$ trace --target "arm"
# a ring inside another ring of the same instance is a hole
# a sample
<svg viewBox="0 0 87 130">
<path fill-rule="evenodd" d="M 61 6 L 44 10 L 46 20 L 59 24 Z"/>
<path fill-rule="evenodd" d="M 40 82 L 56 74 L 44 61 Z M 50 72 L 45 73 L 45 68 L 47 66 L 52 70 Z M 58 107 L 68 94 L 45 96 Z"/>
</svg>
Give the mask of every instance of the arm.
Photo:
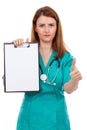
<svg viewBox="0 0 87 130">
<path fill-rule="evenodd" d="M 80 72 L 75 65 L 76 61 L 76 59 L 74 59 L 72 65 L 72 70 L 70 74 L 71 78 L 71 80 L 64 84 L 64 90 L 69 94 L 73 92 L 73 91 L 77 89 L 78 85 L 80 80 L 82 80 L 82 77 Z"/>
</svg>

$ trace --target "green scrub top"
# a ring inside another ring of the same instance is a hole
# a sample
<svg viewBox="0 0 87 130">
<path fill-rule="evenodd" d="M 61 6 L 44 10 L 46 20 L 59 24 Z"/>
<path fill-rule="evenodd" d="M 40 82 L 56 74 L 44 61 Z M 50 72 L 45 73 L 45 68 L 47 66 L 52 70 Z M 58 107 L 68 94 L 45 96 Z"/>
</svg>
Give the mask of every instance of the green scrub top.
<svg viewBox="0 0 87 130">
<path fill-rule="evenodd" d="M 56 74 L 56 77 L 54 83 L 55 81 L 56 85 L 44 83 L 41 79 L 40 81 L 40 91 L 38 92 L 26 92 L 24 95 L 23 101 L 21 106 L 18 118 L 16 130 L 70 130 L 70 123 L 67 108 L 65 99 L 64 94 L 64 84 L 70 80 L 70 75 L 73 58 L 71 54 L 68 52 L 65 53 L 63 57 L 58 59 L 59 60 L 54 60 L 56 53 L 56 51 L 53 51 L 51 55 L 47 65 L 45 66 L 41 55 L 39 55 L 39 63 L 41 67 L 40 72 L 40 76 L 42 72 L 45 73 L 48 75 L 48 79 L 47 79 L 50 83 Z M 60 66 L 57 75 L 56 72 L 58 67 L 58 64 L 60 64 Z M 48 73 L 49 65 L 50 67 L 49 75 Z M 50 66 L 50 63 L 52 62 L 53 60 L 53 62 Z M 42 71 L 41 70 L 42 68 Z"/>
</svg>

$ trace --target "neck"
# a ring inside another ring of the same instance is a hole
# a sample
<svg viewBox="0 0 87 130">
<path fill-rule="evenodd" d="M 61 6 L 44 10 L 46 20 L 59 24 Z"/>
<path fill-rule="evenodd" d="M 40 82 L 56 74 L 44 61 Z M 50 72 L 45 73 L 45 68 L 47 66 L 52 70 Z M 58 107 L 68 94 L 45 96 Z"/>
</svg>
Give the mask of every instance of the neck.
<svg viewBox="0 0 87 130">
<path fill-rule="evenodd" d="M 39 49 L 41 56 L 42 54 L 42 56 L 44 63 L 45 67 L 46 66 L 50 57 L 52 53 L 52 44 L 47 43 L 49 44 L 44 43 L 42 44 L 41 42 L 40 47 L 40 51 Z"/>
<path fill-rule="evenodd" d="M 40 43 L 40 51 L 48 51 L 52 50 L 52 44 L 50 43 Z"/>
</svg>

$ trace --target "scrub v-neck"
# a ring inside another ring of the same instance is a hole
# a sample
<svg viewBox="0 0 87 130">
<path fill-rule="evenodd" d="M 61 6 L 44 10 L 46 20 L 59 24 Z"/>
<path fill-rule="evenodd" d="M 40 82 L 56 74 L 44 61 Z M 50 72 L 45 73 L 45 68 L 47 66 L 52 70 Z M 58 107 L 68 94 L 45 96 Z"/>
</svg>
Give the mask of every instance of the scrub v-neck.
<svg viewBox="0 0 87 130">
<path fill-rule="evenodd" d="M 42 68 L 43 72 L 47 69 L 53 59 L 54 59 L 55 53 L 54 52 L 56 51 L 52 51 L 51 55 L 50 56 L 46 65 L 45 66 L 44 61 L 41 54 L 40 55 L 40 59 L 39 57 L 40 61 L 40 64 Z"/>
</svg>

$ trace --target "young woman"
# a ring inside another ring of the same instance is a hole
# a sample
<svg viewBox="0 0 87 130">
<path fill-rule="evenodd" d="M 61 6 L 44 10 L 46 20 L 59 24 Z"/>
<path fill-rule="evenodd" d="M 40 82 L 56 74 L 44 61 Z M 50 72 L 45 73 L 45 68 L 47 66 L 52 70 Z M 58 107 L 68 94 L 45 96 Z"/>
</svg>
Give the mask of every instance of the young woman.
<svg viewBox="0 0 87 130">
<path fill-rule="evenodd" d="M 39 46 L 39 63 L 40 69 L 39 67 L 40 75 L 40 91 L 38 92 L 26 92 L 24 96 L 23 102 L 21 107 L 17 123 L 17 126 L 16 130 L 70 130 L 70 123 L 65 99 L 64 92 L 71 93 L 77 88 L 79 82 L 82 78 L 80 71 L 79 71 L 75 65 L 76 60 L 68 51 L 64 44 L 62 32 L 61 23 L 57 13 L 51 8 L 47 6 L 46 6 L 37 10 L 33 18 L 32 25 L 31 38 L 30 42 L 38 42 Z M 24 40 L 22 39 L 18 39 L 14 41 L 13 41 L 16 46 L 23 44 Z M 28 42 L 28 38 L 26 41 Z"/>
</svg>

